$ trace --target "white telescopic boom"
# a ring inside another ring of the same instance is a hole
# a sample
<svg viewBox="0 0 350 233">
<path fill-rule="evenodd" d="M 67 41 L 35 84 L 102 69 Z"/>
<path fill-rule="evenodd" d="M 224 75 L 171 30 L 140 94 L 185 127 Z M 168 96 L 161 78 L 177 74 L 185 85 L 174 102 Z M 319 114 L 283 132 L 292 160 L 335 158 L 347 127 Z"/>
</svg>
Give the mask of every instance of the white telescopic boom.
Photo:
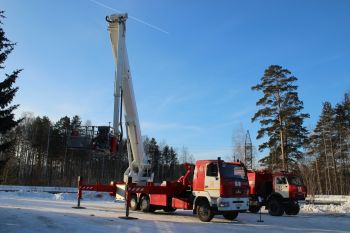
<svg viewBox="0 0 350 233">
<path fill-rule="evenodd" d="M 114 58 L 116 66 L 115 87 L 114 95 L 115 99 L 114 108 L 114 114 L 113 127 L 116 134 L 120 136 L 119 126 L 121 126 L 120 117 L 120 106 L 122 101 L 125 113 L 125 121 L 127 133 L 128 145 L 128 154 L 129 166 L 124 175 L 124 180 L 132 176 L 133 182 L 137 183 L 151 180 L 150 173 L 149 175 L 150 166 L 147 160 L 147 156 L 145 154 L 141 137 L 141 133 L 138 116 L 135 99 L 132 82 L 132 79 L 129 65 L 125 40 L 125 23 L 127 18 L 127 14 L 114 14 L 106 18 L 109 24 L 108 31 L 109 29 Z"/>
</svg>

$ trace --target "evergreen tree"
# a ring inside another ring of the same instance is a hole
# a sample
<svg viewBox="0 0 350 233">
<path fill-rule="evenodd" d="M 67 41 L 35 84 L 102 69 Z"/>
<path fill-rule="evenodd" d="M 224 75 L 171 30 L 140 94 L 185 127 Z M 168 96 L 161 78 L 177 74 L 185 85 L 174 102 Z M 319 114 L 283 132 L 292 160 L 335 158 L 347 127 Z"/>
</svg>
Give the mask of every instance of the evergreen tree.
<svg viewBox="0 0 350 233">
<path fill-rule="evenodd" d="M 12 129 L 18 125 L 21 120 L 15 120 L 14 111 L 20 105 L 10 105 L 15 95 L 18 90 L 18 87 L 13 87 L 14 83 L 15 83 L 18 76 L 21 71 L 20 69 L 14 71 L 10 74 L 5 74 L 5 78 L 0 84 L 0 153 L 4 152 L 10 148 L 13 143 L 13 139 L 7 137 L 7 133 Z M 4 64 L 9 54 L 14 50 L 15 43 L 13 43 L 7 38 L 3 29 L 1 26 L 3 21 L 1 20 L 5 18 L 4 11 L 0 11 L 0 70 L 6 69 Z"/>
<path fill-rule="evenodd" d="M 170 152 L 169 150 L 170 158 L 170 165 L 172 166 L 174 166 L 179 163 L 178 162 L 177 154 L 173 147 L 170 147 Z"/>
<path fill-rule="evenodd" d="M 349 193 L 350 187 L 350 167 L 349 162 L 350 140 L 350 129 L 349 125 L 350 119 L 350 104 L 349 93 L 347 93 L 341 103 L 337 103 L 333 109 L 331 103 L 327 101 L 323 103 L 322 111 L 315 128 L 309 137 L 306 151 L 309 156 L 309 160 L 304 165 L 308 170 L 309 176 L 313 176 L 308 185 L 308 189 L 314 189 L 315 192 L 319 194 L 341 194 L 343 195 Z M 303 178 L 309 179 L 304 176 Z"/>
<path fill-rule="evenodd" d="M 155 138 L 151 138 L 151 140 L 150 141 L 148 137 L 144 140 L 144 144 L 145 152 L 149 157 L 151 161 L 151 163 L 152 171 L 154 172 L 156 180 L 160 178 L 160 170 L 161 160 L 160 162 L 161 156 L 161 152 L 159 149 L 159 147 Z"/>
<path fill-rule="evenodd" d="M 334 133 L 333 127 L 335 123 L 335 113 L 331 103 L 327 101 L 323 103 L 323 107 L 321 115 L 319 120 L 314 131 L 314 132 L 310 138 L 310 141 L 317 147 L 318 155 L 324 171 L 323 175 L 325 183 L 325 190 L 327 194 L 330 194 L 333 188 L 337 181 L 331 181 L 331 167 L 332 167 L 331 163 L 332 157 L 331 155 L 334 150 Z M 333 178 L 335 178 L 335 174 L 336 172 L 334 167 L 333 172 Z"/>
<path fill-rule="evenodd" d="M 346 126 L 347 124 L 347 128 L 350 132 L 350 92 L 349 92 L 344 95 L 344 99 L 342 103 L 342 105 L 344 109 L 345 121 Z"/>
<path fill-rule="evenodd" d="M 170 163 L 171 158 L 170 157 L 170 149 L 168 145 L 166 145 L 162 150 L 161 157 L 162 155 L 162 160 L 161 158 L 162 164 L 164 164 L 169 165 Z"/>
<path fill-rule="evenodd" d="M 59 121 L 57 121 L 54 127 L 56 129 L 57 129 L 59 133 L 63 136 L 65 136 L 68 132 L 69 128 L 70 130 L 71 121 L 69 117 L 67 116 L 60 118 Z"/>
<path fill-rule="evenodd" d="M 252 87 L 252 90 L 263 92 L 264 96 L 257 101 L 256 105 L 261 107 L 252 118 L 252 122 L 259 121 L 261 127 L 258 132 L 257 139 L 261 139 L 267 136 L 268 140 L 259 146 L 259 150 L 269 149 L 269 155 L 260 161 L 269 165 L 271 169 L 279 167 L 284 170 L 288 170 L 288 164 L 301 157 L 302 154 L 300 150 L 307 137 L 307 131 L 303 124 L 304 119 L 310 116 L 301 112 L 303 108 L 303 102 L 298 99 L 297 87 L 294 83 L 298 80 L 295 76 L 291 75 L 290 71 L 277 65 L 271 65 L 265 71 L 260 83 Z"/>
<path fill-rule="evenodd" d="M 78 128 L 80 127 L 82 122 L 80 117 L 77 115 L 73 116 L 73 117 L 71 121 L 71 125 L 70 126 L 72 130 L 80 129 Z"/>
</svg>

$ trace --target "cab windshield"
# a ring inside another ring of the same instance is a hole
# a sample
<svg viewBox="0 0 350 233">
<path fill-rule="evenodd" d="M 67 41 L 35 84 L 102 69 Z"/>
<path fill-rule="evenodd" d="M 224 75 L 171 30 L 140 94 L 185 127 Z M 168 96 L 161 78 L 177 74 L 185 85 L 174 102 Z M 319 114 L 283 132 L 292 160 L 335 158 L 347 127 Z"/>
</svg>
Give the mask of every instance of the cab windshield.
<svg viewBox="0 0 350 233">
<path fill-rule="evenodd" d="M 302 179 L 301 181 L 300 177 L 296 176 L 290 176 L 286 179 L 288 179 L 288 183 L 291 184 L 301 186 L 303 185 Z"/>
<path fill-rule="evenodd" d="M 231 164 L 223 163 L 222 165 L 221 174 L 222 172 L 221 176 L 224 178 L 238 178 L 247 179 L 244 167 L 243 167 L 240 165 L 235 164 Z"/>
</svg>

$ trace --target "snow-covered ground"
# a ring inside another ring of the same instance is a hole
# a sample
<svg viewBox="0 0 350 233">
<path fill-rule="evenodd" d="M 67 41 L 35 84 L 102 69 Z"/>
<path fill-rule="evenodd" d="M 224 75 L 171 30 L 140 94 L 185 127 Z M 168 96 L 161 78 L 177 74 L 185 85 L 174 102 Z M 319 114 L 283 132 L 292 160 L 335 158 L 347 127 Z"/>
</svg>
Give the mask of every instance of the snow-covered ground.
<svg viewBox="0 0 350 233">
<path fill-rule="evenodd" d="M 130 216 L 138 219 L 132 220 L 125 220 L 118 217 L 125 216 L 124 204 L 115 202 L 108 195 L 99 193 L 84 193 L 84 199 L 81 204 L 87 209 L 75 209 L 71 207 L 76 205 L 76 194 L 70 193 L 62 193 L 52 194 L 44 192 L 36 192 L 19 191 L 15 192 L 0 192 L 0 232 L 19 232 L 23 233 L 44 232 L 101 232 L 105 233 L 112 232 L 138 232 L 142 233 L 159 232 L 179 232 L 183 233 L 214 232 L 333 232 L 350 232 L 350 201 L 340 205 L 327 206 L 307 205 L 303 206 L 299 215 L 293 216 L 271 217 L 264 211 L 262 215 L 263 223 L 257 222 L 259 214 L 244 213 L 239 215 L 236 221 L 228 221 L 219 216 L 209 223 L 200 222 L 197 217 L 193 216 L 191 211 L 177 211 L 173 214 L 167 214 L 161 211 L 151 214 L 131 211 Z"/>
</svg>

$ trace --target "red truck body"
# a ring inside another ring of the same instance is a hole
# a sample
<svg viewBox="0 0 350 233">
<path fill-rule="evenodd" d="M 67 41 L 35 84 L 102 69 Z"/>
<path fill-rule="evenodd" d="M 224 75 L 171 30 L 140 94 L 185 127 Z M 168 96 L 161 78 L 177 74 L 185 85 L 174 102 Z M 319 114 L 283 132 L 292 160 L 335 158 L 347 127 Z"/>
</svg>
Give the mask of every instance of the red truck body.
<svg viewBox="0 0 350 233">
<path fill-rule="evenodd" d="M 306 193 L 306 187 L 304 186 L 300 177 L 291 173 L 281 171 L 279 172 L 262 171 L 258 171 L 248 170 L 249 190 L 250 195 L 249 210 L 252 212 L 258 212 L 261 206 L 265 206 L 266 209 L 268 209 L 270 214 L 274 216 L 279 216 L 285 213 L 289 215 L 294 215 L 298 214 L 300 208 L 299 204 L 305 201 Z"/>
<path fill-rule="evenodd" d="M 165 181 L 160 184 L 149 182 L 142 184 L 133 184 L 132 182 L 127 185 L 121 182 L 117 183 L 112 183 L 108 186 L 100 185 L 87 185 L 79 184 L 79 192 L 80 198 L 82 190 L 99 191 L 105 190 L 118 197 L 122 198 L 126 197 L 132 210 L 141 210 L 145 212 L 152 212 L 158 210 L 163 210 L 166 212 L 172 212 L 177 209 L 192 210 L 194 214 L 197 214 L 201 221 L 209 221 L 217 214 L 222 214 L 226 218 L 232 220 L 236 218 L 239 212 L 245 212 L 248 208 L 248 200 L 249 187 L 246 175 L 246 170 L 243 164 L 239 162 L 233 163 L 227 163 L 219 159 L 217 160 L 200 160 L 196 161 L 193 177 L 193 181 L 189 179 L 194 167 L 189 164 L 184 164 L 187 170 L 185 174 L 175 181 Z M 111 192 L 114 188 L 115 192 Z"/>
</svg>

